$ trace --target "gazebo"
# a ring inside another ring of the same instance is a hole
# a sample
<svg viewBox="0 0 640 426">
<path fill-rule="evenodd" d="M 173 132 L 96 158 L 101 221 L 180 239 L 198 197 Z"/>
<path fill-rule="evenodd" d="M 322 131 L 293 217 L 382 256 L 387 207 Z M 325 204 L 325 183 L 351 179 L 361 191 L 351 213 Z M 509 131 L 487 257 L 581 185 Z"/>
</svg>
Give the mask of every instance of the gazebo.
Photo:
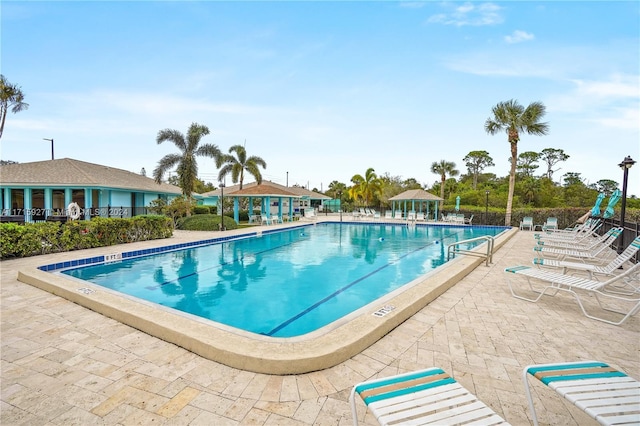
<svg viewBox="0 0 640 426">
<path fill-rule="evenodd" d="M 229 190 L 224 192 L 224 197 L 232 197 L 234 200 L 234 220 L 239 223 L 239 200 L 242 196 L 248 198 L 249 214 L 252 214 L 254 207 L 254 198 L 259 198 L 261 201 L 260 211 L 261 215 L 269 217 L 273 214 L 277 214 L 282 219 L 283 213 L 292 218 L 294 213 L 294 205 L 293 200 L 301 198 L 301 196 L 294 193 L 275 183 L 263 180 L 261 184 L 252 183 L 245 186 L 241 189 L 233 188 L 224 188 Z M 220 188 L 207 194 L 222 196 L 222 192 Z M 272 207 L 277 207 L 277 213 L 272 213 Z M 283 207 L 287 208 L 287 212 L 283 212 Z M 221 208 L 219 213 L 222 214 Z"/>
<path fill-rule="evenodd" d="M 433 210 L 434 212 L 433 219 L 437 221 L 438 215 L 438 202 L 443 201 L 443 199 L 419 188 L 413 190 L 409 190 L 388 199 L 392 202 L 392 208 L 395 217 L 396 205 L 396 201 L 398 208 L 396 209 L 403 211 L 403 216 L 406 217 L 408 211 L 419 212 L 424 212 L 426 220 L 429 220 L 430 204 L 432 201 L 435 205 Z"/>
</svg>

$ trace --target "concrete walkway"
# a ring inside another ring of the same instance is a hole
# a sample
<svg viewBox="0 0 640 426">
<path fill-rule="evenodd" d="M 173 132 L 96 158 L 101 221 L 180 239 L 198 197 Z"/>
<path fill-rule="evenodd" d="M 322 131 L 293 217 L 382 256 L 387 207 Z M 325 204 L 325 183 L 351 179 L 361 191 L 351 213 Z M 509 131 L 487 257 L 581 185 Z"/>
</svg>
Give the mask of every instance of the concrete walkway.
<svg viewBox="0 0 640 426">
<path fill-rule="evenodd" d="M 54 260 L 81 258 L 78 252 L 1 261 L 1 391 L 0 424 L 5 425 L 304 425 L 350 425 L 352 421 L 348 400 L 351 387 L 361 380 L 439 365 L 513 425 L 531 425 L 521 377 L 522 368 L 529 364 L 594 359 L 604 361 L 640 379 L 640 319 L 637 315 L 618 327 L 585 318 L 572 298 L 563 294 L 534 304 L 515 299 L 509 294 L 504 267 L 531 263 L 533 240 L 532 232 L 520 232 L 495 254 L 492 267 L 480 266 L 442 296 L 359 355 L 333 368 L 297 376 L 271 376 L 238 370 L 205 359 L 53 295 L 17 281 L 17 271 L 24 266 L 47 264 Z M 586 425 L 597 423 L 544 386 L 533 386 L 541 424 Z M 173 238 L 176 242 L 212 237 L 210 233 L 177 232 Z M 361 423 L 376 424 L 360 404 L 358 413 Z M 125 248 L 148 247 L 159 242 L 145 242 Z"/>
</svg>

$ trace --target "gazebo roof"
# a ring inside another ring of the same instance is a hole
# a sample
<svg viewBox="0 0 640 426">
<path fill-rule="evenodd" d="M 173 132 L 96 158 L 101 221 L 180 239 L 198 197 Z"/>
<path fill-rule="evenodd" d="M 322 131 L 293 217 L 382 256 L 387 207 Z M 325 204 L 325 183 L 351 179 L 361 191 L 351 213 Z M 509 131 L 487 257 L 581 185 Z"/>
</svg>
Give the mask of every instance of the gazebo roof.
<svg viewBox="0 0 640 426">
<path fill-rule="evenodd" d="M 393 197 L 389 198 L 389 201 L 444 201 L 443 199 L 428 192 L 424 190 L 420 189 L 415 189 L 413 190 L 408 190 L 404 192 Z"/>
<path fill-rule="evenodd" d="M 316 200 L 318 199 L 322 200 L 331 199 L 331 197 L 300 187 L 287 187 L 264 179 L 260 185 L 255 182 L 244 184 L 241 191 L 239 185 L 226 186 L 224 189 L 224 196 L 247 196 L 264 197 L 268 196 L 273 197 L 286 197 L 310 199 Z M 217 188 L 216 190 L 201 194 L 206 197 L 216 197 L 221 195 L 221 189 Z"/>
<path fill-rule="evenodd" d="M 276 197 L 299 198 L 301 197 L 288 188 L 270 181 L 263 180 L 261 184 L 257 184 L 256 182 L 245 184 L 241 190 L 239 185 L 228 186 L 224 188 L 224 195 L 231 197 L 241 196 L 246 197 L 250 196 L 261 197 Z M 208 192 L 202 195 L 209 196 L 220 196 L 222 192 L 220 187 L 216 190 Z"/>
</svg>

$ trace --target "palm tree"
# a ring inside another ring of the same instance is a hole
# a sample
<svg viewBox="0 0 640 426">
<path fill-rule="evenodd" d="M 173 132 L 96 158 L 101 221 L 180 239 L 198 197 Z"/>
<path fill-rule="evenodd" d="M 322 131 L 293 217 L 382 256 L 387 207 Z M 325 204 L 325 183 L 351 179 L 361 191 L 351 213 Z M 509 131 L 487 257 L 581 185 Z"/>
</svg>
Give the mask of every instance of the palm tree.
<svg viewBox="0 0 640 426">
<path fill-rule="evenodd" d="M 509 186 L 505 219 L 505 225 L 510 227 L 518 155 L 517 150 L 517 145 L 520 138 L 520 133 L 523 132 L 534 135 L 547 135 L 549 128 L 548 122 L 540 122 L 546 111 L 545 105 L 540 102 L 533 102 L 526 109 L 514 99 L 508 101 L 499 103 L 492 108 L 493 118 L 488 118 L 485 123 L 485 131 L 491 135 L 494 135 L 503 130 L 506 131 L 511 150 L 511 164 L 509 180 Z"/>
<path fill-rule="evenodd" d="M 255 178 L 259 185 L 262 181 L 262 176 L 258 167 L 267 168 L 266 162 L 261 157 L 255 156 L 247 157 L 247 153 L 245 147 L 241 145 L 235 145 L 229 148 L 229 154 L 224 154 L 219 157 L 216 163 L 217 168 L 222 166 L 219 172 L 218 180 L 222 181 L 226 175 L 231 174 L 233 184 L 240 182 L 240 190 L 243 186 L 244 174 L 245 170 Z M 236 156 L 231 155 L 235 152 Z"/>
<path fill-rule="evenodd" d="M 440 197 L 444 199 L 445 185 L 446 180 L 448 175 L 452 177 L 456 176 L 460 173 L 456 168 L 455 170 L 456 164 L 453 162 L 449 162 L 445 160 L 440 160 L 440 162 L 433 162 L 431 166 L 431 172 L 435 174 L 439 174 L 441 178 L 440 193 Z"/>
<path fill-rule="evenodd" d="M 366 170 L 364 177 L 358 174 L 354 175 L 351 179 L 351 181 L 354 185 L 349 189 L 349 195 L 355 200 L 359 199 L 363 201 L 366 206 L 370 205 L 376 195 L 380 194 L 381 190 L 382 182 L 377 176 L 373 168 L 370 168 Z"/>
<path fill-rule="evenodd" d="M 173 142 L 180 151 L 180 153 L 165 155 L 159 162 L 153 173 L 154 180 L 159 184 L 162 180 L 165 173 L 172 168 L 177 166 L 178 182 L 184 196 L 190 198 L 193 192 L 198 173 L 197 156 L 204 156 L 216 159 L 221 155 L 219 148 L 213 144 L 200 144 L 202 137 L 209 134 L 209 130 L 207 126 L 192 123 L 188 130 L 186 139 L 183 134 L 176 130 L 166 129 L 159 131 L 156 139 L 158 144 L 168 141 Z"/>
<path fill-rule="evenodd" d="M 24 100 L 24 95 L 20 87 L 14 84 L 9 83 L 5 76 L 0 74 L 0 139 L 2 136 L 7 113 L 10 108 L 13 113 L 16 113 L 28 109 L 29 105 Z"/>
</svg>

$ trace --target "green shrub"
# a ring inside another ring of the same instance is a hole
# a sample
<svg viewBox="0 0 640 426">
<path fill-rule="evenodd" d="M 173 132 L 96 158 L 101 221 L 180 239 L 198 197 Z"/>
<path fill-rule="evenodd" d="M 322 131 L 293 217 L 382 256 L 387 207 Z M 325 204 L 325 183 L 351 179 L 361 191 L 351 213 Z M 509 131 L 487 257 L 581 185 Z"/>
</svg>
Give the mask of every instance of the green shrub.
<svg viewBox="0 0 640 426">
<path fill-rule="evenodd" d="M 182 218 L 178 223 L 178 229 L 185 230 L 212 231 L 218 231 L 220 228 L 220 216 L 211 214 L 198 215 Z M 237 229 L 237 224 L 231 217 L 225 216 L 224 219 L 224 225 L 227 230 L 233 229 Z"/>
<path fill-rule="evenodd" d="M 21 225 L 10 223 L 0 223 L 0 258 L 21 257 L 98 247 L 102 247 L 116 244 L 171 237 L 173 230 L 173 221 L 166 216 L 146 215 L 129 218 L 108 218 L 96 217 L 89 221 L 71 221 L 63 224 L 58 222 L 28 223 Z"/>
<path fill-rule="evenodd" d="M 193 214 L 197 215 L 204 214 L 208 214 L 210 213 L 210 209 L 209 206 L 200 205 L 193 207 Z"/>
</svg>

